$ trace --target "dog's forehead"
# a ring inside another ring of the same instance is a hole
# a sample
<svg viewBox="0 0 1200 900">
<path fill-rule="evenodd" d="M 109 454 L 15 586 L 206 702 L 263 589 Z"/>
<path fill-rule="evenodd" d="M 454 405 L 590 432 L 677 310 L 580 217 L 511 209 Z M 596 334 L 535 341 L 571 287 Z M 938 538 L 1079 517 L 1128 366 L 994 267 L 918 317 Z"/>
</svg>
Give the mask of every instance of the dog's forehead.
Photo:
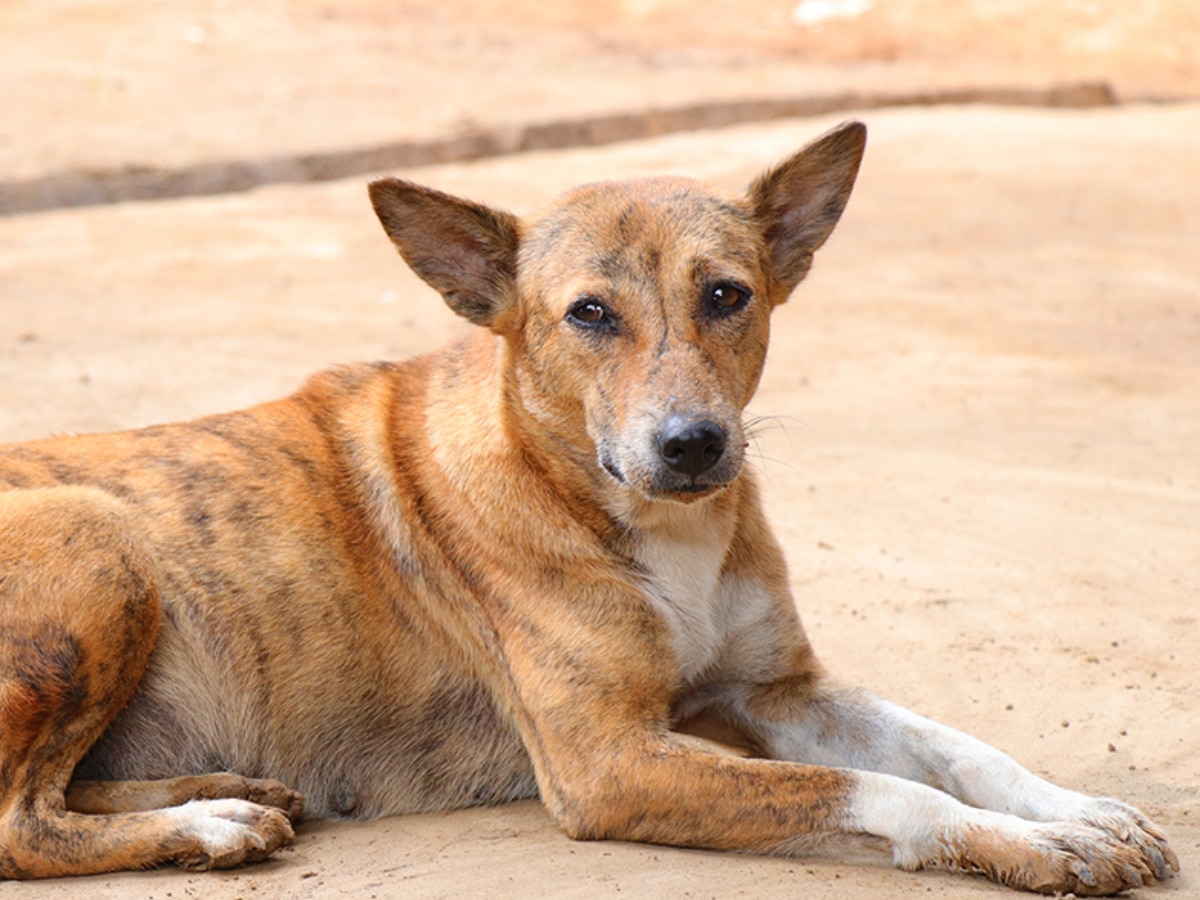
<svg viewBox="0 0 1200 900">
<path fill-rule="evenodd" d="M 586 184 L 563 193 L 527 225 L 525 244 L 536 255 L 552 246 L 599 247 L 628 247 L 651 241 L 661 245 L 685 239 L 717 241 L 745 241 L 753 236 L 750 211 L 744 200 L 723 195 L 693 179 L 676 175 Z"/>
</svg>

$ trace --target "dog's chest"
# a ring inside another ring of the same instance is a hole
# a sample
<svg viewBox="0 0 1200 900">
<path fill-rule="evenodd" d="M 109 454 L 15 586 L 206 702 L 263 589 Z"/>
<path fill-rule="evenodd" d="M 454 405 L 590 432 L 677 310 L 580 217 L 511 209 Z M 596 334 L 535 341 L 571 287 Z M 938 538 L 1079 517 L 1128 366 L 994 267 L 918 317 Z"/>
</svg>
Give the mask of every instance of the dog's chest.
<svg viewBox="0 0 1200 900">
<path fill-rule="evenodd" d="M 644 575 L 643 589 L 647 597 L 669 626 L 683 681 L 690 681 L 712 663 L 727 640 L 733 624 L 733 602 L 728 585 L 722 580 L 722 571 L 729 540 L 715 529 L 677 527 L 680 523 L 670 523 L 670 527 L 648 529 L 641 534 L 634 555 Z"/>
</svg>

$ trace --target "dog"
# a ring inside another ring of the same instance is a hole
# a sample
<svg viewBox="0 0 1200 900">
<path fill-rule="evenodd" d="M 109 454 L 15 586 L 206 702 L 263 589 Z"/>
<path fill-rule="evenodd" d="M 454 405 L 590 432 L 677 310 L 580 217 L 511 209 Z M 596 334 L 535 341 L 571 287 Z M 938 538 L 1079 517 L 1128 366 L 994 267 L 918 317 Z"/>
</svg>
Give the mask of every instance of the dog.
<svg viewBox="0 0 1200 900">
<path fill-rule="evenodd" d="M 684 177 L 600 183 L 571 190 L 530 221 L 397 178 L 371 182 L 370 201 L 406 263 L 474 327 L 442 350 L 404 362 L 342 367 L 313 376 L 294 396 L 240 412 L 116 434 L 64 437 L 0 448 L 0 869 L 6 879 L 78 875 L 175 863 L 190 869 L 224 868 L 263 859 L 290 841 L 298 818 L 374 817 L 539 797 L 567 835 L 774 854 L 876 848 L 904 869 L 951 868 L 1031 891 L 1103 894 L 1158 882 L 1179 868 L 1164 835 L 1133 807 L 1055 787 L 979 741 L 825 677 L 796 615 L 783 555 L 763 516 L 742 418 L 764 368 L 771 313 L 803 278 L 846 207 L 865 147 L 865 127 L 852 121 L 832 130 L 756 180 L 742 196 L 721 196 Z"/>
</svg>

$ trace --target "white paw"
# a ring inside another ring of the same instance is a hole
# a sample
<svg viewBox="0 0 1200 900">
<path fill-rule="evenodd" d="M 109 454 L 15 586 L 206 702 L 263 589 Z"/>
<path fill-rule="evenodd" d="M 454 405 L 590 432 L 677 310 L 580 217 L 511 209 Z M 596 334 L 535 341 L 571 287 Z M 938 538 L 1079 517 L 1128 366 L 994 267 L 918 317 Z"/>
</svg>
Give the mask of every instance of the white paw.
<svg viewBox="0 0 1200 900">
<path fill-rule="evenodd" d="M 287 816 L 279 810 L 239 799 L 196 800 L 164 812 L 178 823 L 169 855 L 180 865 L 189 869 L 226 868 L 263 859 L 292 840 L 294 834 Z"/>
</svg>

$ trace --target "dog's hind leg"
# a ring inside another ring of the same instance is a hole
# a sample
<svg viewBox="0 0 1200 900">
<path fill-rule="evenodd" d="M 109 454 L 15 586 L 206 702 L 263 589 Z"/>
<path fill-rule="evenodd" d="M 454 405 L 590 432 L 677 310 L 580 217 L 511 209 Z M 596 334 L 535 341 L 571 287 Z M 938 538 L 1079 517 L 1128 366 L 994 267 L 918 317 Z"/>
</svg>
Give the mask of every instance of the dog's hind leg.
<svg viewBox="0 0 1200 900">
<path fill-rule="evenodd" d="M 220 772 L 151 781 L 76 781 L 71 783 L 66 792 L 66 807 L 71 811 L 92 814 L 108 814 L 158 809 L 182 805 L 195 800 L 240 799 L 283 810 L 293 822 L 303 814 L 303 801 L 300 794 L 277 781 L 266 779 L 254 779 L 227 772 Z"/>
<path fill-rule="evenodd" d="M 46 877 L 148 867 L 170 861 L 193 868 L 222 867 L 264 857 L 293 836 L 284 812 L 237 799 L 202 801 L 171 809 L 90 816 L 68 810 L 64 794 L 76 764 L 131 697 L 146 667 L 159 627 L 160 611 L 154 564 L 130 507 L 108 494 L 79 486 L 0 492 L 0 878 Z"/>
</svg>

